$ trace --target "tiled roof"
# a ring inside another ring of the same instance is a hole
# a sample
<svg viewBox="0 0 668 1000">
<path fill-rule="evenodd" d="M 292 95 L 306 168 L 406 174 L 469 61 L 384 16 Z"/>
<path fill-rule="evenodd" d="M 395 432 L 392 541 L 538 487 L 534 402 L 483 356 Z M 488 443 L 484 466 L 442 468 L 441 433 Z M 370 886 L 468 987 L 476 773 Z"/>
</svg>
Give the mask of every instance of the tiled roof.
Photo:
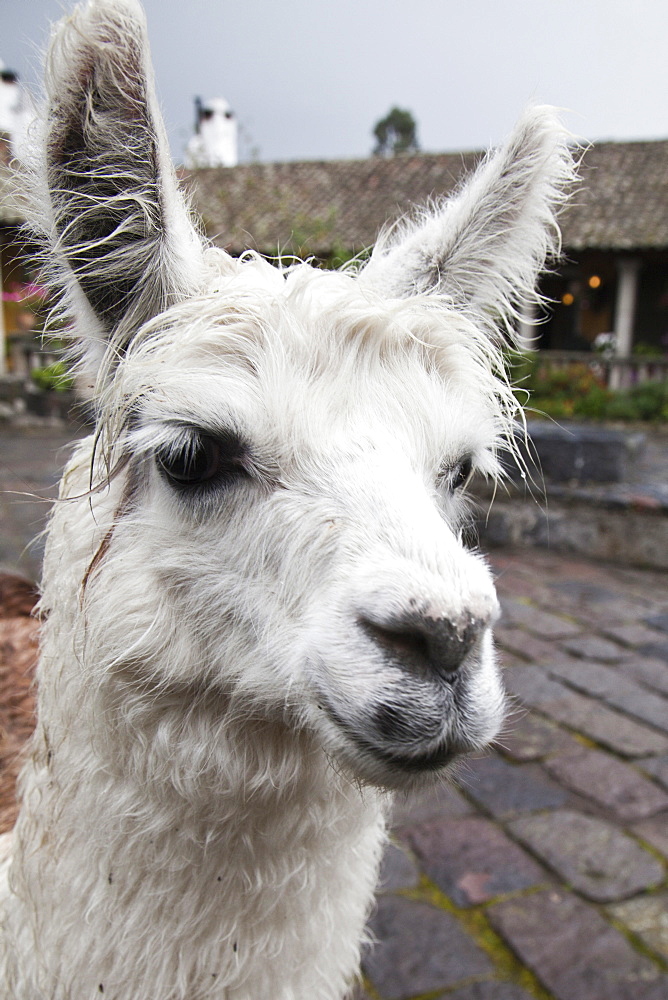
<svg viewBox="0 0 668 1000">
<path fill-rule="evenodd" d="M 359 251 L 372 244 L 380 228 L 430 198 L 447 195 L 480 159 L 480 152 L 427 154 L 385 159 L 248 164 L 232 168 L 210 168 L 182 174 L 191 193 L 193 205 L 210 237 L 235 253 L 251 247 L 267 253 L 275 251 L 324 254 L 341 249 Z M 609 142 L 593 144 L 585 153 L 581 170 L 582 182 L 561 219 L 564 246 L 570 250 L 599 249 L 625 250 L 668 249 L 668 140 L 620 143 Z M 0 223 L 13 224 L 23 217 L 22 201 L 9 168 L 0 163 Z"/>
<path fill-rule="evenodd" d="M 580 173 L 583 182 L 561 220 L 564 245 L 572 250 L 595 249 L 668 249 L 668 140 L 620 143 L 608 142 L 593 144 L 585 153 Z"/>
<path fill-rule="evenodd" d="M 357 251 L 372 244 L 380 227 L 430 198 L 447 195 L 479 159 L 480 153 L 428 154 L 382 159 L 241 165 L 237 167 L 201 170 L 186 175 L 196 211 L 202 216 L 208 236 L 234 252 L 250 247 L 267 252 L 276 250 L 324 253 L 340 247 Z M 668 140 L 620 143 L 608 142 L 593 144 L 584 155 L 581 173 L 582 183 L 561 220 L 565 247 L 572 250 L 668 248 Z"/>
<path fill-rule="evenodd" d="M 274 250 L 325 253 L 336 247 L 359 251 L 373 243 L 380 228 L 387 222 L 397 219 L 412 205 L 452 191 L 461 175 L 474 166 L 481 154 L 459 153 L 341 161 L 294 162 L 273 164 L 248 164 L 229 169 L 219 168 L 194 171 L 189 178 L 194 207 L 203 220 L 208 235 L 234 252 L 249 247 L 267 252 Z"/>
</svg>

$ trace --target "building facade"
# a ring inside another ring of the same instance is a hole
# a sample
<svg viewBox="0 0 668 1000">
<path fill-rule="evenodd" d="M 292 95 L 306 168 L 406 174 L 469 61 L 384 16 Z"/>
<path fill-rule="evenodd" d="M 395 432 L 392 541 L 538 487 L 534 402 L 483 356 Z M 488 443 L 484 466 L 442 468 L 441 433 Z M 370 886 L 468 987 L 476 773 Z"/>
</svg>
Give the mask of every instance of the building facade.
<svg viewBox="0 0 668 1000">
<path fill-rule="evenodd" d="M 607 343 L 620 356 L 668 353 L 668 140 L 637 142 L 607 142 L 591 144 L 582 155 L 580 183 L 561 219 L 564 255 L 555 273 L 545 276 L 541 290 L 552 302 L 545 317 L 530 316 L 523 332 L 540 349 L 589 352 L 595 344 Z M 381 227 L 426 201 L 449 196 L 482 156 L 475 153 L 424 154 L 383 159 L 243 165 L 231 171 L 193 171 L 188 177 L 196 208 L 211 239 L 235 253 L 250 245 L 262 253 L 290 252 L 327 259 L 368 249 Z"/>
<path fill-rule="evenodd" d="M 544 277 L 542 290 L 551 302 L 545 316 L 529 316 L 521 332 L 527 344 L 548 351 L 588 351 L 603 345 L 620 359 L 635 355 L 665 357 L 668 353 L 668 140 L 594 143 L 582 153 L 581 181 L 561 219 L 564 255 L 555 272 Z M 265 255 L 290 254 L 336 262 L 369 249 L 379 230 L 428 200 L 446 198 L 481 159 L 479 151 L 337 161 L 244 164 L 235 167 L 182 170 L 181 174 L 208 237 L 235 255 L 250 247 Z M 7 338 L 19 335 L 31 312 L 12 302 L 13 289 L 32 281 L 21 255 L 25 248 L 19 228 L 23 212 L 19 186 L 6 157 L 0 164 L 0 248 L 4 297 L 2 320 Z"/>
</svg>

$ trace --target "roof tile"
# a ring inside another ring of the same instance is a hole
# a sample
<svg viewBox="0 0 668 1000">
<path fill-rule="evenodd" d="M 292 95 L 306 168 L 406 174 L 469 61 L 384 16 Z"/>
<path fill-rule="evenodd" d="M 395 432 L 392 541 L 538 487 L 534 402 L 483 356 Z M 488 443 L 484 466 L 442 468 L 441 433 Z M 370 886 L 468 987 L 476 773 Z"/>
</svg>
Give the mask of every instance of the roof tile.
<svg viewBox="0 0 668 1000">
<path fill-rule="evenodd" d="M 249 247 L 264 251 L 327 253 L 337 246 L 359 251 L 373 243 L 380 228 L 430 199 L 448 196 L 482 156 L 481 152 L 407 155 L 386 159 L 248 164 L 229 169 L 219 168 L 195 171 L 187 177 L 196 211 L 202 216 L 208 236 L 235 253 Z M 592 144 L 583 155 L 581 171 L 582 183 L 562 217 L 563 243 L 569 250 L 598 249 L 655 249 L 668 247 L 668 140 L 633 142 L 604 142 Z"/>
</svg>

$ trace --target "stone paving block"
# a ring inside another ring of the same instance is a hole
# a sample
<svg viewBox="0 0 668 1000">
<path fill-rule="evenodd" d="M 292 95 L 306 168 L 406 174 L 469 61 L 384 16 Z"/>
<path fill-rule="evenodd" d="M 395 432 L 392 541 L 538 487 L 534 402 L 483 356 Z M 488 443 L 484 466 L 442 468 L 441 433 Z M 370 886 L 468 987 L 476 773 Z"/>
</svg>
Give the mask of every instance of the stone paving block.
<svg viewBox="0 0 668 1000">
<path fill-rule="evenodd" d="M 599 701 L 571 690 L 550 677 L 539 668 L 528 666 L 512 668 L 506 672 L 506 687 L 515 697 L 553 719 L 583 734 L 626 757 L 634 757 L 668 753 L 668 739 L 662 734 L 604 705 Z"/>
<path fill-rule="evenodd" d="M 638 682 L 668 696 L 668 664 L 656 658 L 640 656 L 642 655 L 636 653 L 625 663 L 623 668 L 625 673 L 632 677 Z"/>
<path fill-rule="evenodd" d="M 639 650 L 643 655 L 656 658 L 668 663 L 668 642 L 659 643 L 648 644 L 639 648 Z"/>
<path fill-rule="evenodd" d="M 510 764 L 497 756 L 491 756 L 469 761 L 466 771 L 461 772 L 459 786 L 484 809 L 497 818 L 561 806 L 566 802 L 567 796 L 559 786 L 547 780 L 540 774 L 536 775 L 524 767 Z"/>
<path fill-rule="evenodd" d="M 668 994 L 668 978 L 650 959 L 635 952 L 623 935 L 605 921 L 595 909 L 563 891 L 549 890 L 494 905 L 488 911 L 492 925 L 557 1000 L 664 1000 Z"/>
<path fill-rule="evenodd" d="M 390 841 L 384 852 L 381 864 L 379 878 L 379 891 L 384 892 L 417 887 L 419 880 L 419 872 L 416 862 L 402 846 Z"/>
<path fill-rule="evenodd" d="M 545 601 L 549 608 L 551 593 L 548 586 L 549 580 L 548 574 L 540 571 L 532 572 L 532 568 L 526 561 L 522 562 L 515 557 L 512 566 L 506 565 L 502 549 L 494 549 L 490 556 L 490 562 L 497 578 L 497 590 L 501 597 L 523 599 L 529 597 L 535 601 Z M 528 553 L 532 558 L 536 549 Z"/>
<path fill-rule="evenodd" d="M 558 704 L 549 714 L 558 721 L 565 723 L 593 740 L 625 757 L 632 758 L 646 754 L 660 754 L 668 751 L 668 741 L 664 735 L 649 727 L 595 701 L 579 696 L 581 700 L 576 705 L 572 705 L 564 711 Z"/>
<path fill-rule="evenodd" d="M 514 624 L 523 626 L 529 631 L 540 638 L 550 640 L 572 637 L 581 634 L 582 626 L 572 621 L 543 610 L 532 603 L 515 599 L 506 599 L 502 604 L 502 623 L 507 624 L 506 619 Z"/>
<path fill-rule="evenodd" d="M 636 687 L 635 692 L 628 689 L 626 693 L 617 693 L 607 696 L 606 700 L 610 705 L 639 720 L 650 725 L 664 733 L 668 733 L 668 700 L 662 696 Z"/>
<path fill-rule="evenodd" d="M 510 667 L 523 666 L 527 666 L 527 661 L 523 658 L 512 653 L 497 646 L 497 656 L 499 664 L 502 670 Z"/>
<path fill-rule="evenodd" d="M 606 627 L 602 630 L 605 636 L 625 646 L 632 647 L 638 647 L 644 645 L 652 644 L 658 640 L 657 632 L 638 622 L 621 625 L 611 625 Z"/>
<path fill-rule="evenodd" d="M 592 799 L 619 819 L 626 821 L 643 819 L 668 809 L 668 795 L 630 766 L 602 751 L 581 747 L 554 757 L 544 763 L 546 770 L 567 788 Z"/>
<path fill-rule="evenodd" d="M 668 892 L 664 891 L 650 896 L 641 897 L 630 900 L 608 907 L 608 912 L 634 933 L 650 948 L 668 961 Z"/>
<path fill-rule="evenodd" d="M 573 699 L 574 695 L 569 689 L 548 675 L 544 670 L 537 666 L 528 665 L 510 667 L 504 673 L 504 681 L 507 691 L 525 704 L 541 708 L 545 703 Z"/>
<path fill-rule="evenodd" d="M 668 612 L 649 616 L 645 618 L 644 621 L 653 628 L 663 632 L 668 633 Z"/>
<path fill-rule="evenodd" d="M 574 617 L 582 621 L 586 627 L 603 627 L 619 625 L 621 623 L 632 623 L 642 619 L 647 612 L 647 604 L 628 598 L 617 597 L 598 604 L 581 606 L 579 613 L 573 608 Z"/>
<path fill-rule="evenodd" d="M 497 592 L 504 597 L 510 598 L 525 599 L 529 593 L 534 597 L 536 596 L 533 585 L 533 581 L 528 581 L 525 575 L 514 571 L 507 572 L 498 564 L 497 553 L 501 550 L 495 549 L 490 560 L 494 570 L 498 574 L 501 569 L 503 573 L 497 581 Z"/>
<path fill-rule="evenodd" d="M 637 761 L 637 765 L 650 775 L 668 791 L 668 755 L 655 758 L 649 758 Z"/>
<path fill-rule="evenodd" d="M 618 596 L 615 591 L 608 588 L 593 580 L 561 579 L 557 577 L 548 583 L 550 590 L 562 595 L 566 598 L 571 606 L 589 610 L 589 605 L 596 604 L 603 604 L 607 605 L 618 600 Z M 568 575 L 568 567 L 563 562 L 560 568 L 561 576 Z M 577 571 L 578 566 L 572 569 Z M 575 577 L 575 571 L 571 574 Z"/>
<path fill-rule="evenodd" d="M 668 860 L 668 822 L 665 815 L 659 815 L 636 824 L 631 828 L 634 835 L 648 843 Z"/>
<path fill-rule="evenodd" d="M 545 883 L 549 877 L 518 845 L 513 843 L 496 825 L 484 818 L 435 821 L 417 826 L 402 832 L 418 856 L 422 868 L 429 878 L 459 906 L 466 907 L 487 901 L 497 896 Z"/>
<path fill-rule="evenodd" d="M 450 783 L 442 782 L 426 790 L 396 796 L 393 808 L 391 825 L 396 828 L 409 824 L 413 824 L 440 817 L 457 818 L 472 814 L 476 811 L 474 806 Z"/>
<path fill-rule="evenodd" d="M 517 718 L 508 720 L 506 730 L 497 738 L 496 747 L 504 756 L 520 762 L 534 761 L 542 759 L 550 754 L 571 748 L 575 742 L 573 737 L 563 729 L 541 716 L 531 713 L 525 713 Z"/>
<path fill-rule="evenodd" d="M 551 586 L 549 609 L 572 617 L 576 621 L 581 623 L 585 629 L 613 627 L 623 624 L 637 622 L 647 615 L 648 603 L 615 593 L 594 583 L 581 587 L 576 583 L 562 585 L 569 589 L 561 589 L 558 583 Z"/>
<path fill-rule="evenodd" d="M 448 913 L 429 904 L 391 895 L 378 898 L 377 909 L 369 923 L 370 929 L 379 942 L 366 956 L 363 962 L 364 973 L 384 1000 L 396 1000 L 454 986 L 471 978 L 491 974 L 492 967 L 488 957 L 461 928 L 455 918 Z"/>
<path fill-rule="evenodd" d="M 514 626 L 520 622 L 524 612 L 525 602 L 523 598 L 518 598 L 508 594 L 498 596 L 501 610 L 500 620 L 499 624 L 504 627 Z"/>
<path fill-rule="evenodd" d="M 565 640 L 560 645 L 573 655 L 584 659 L 612 663 L 618 663 L 628 657 L 628 651 L 616 644 L 594 635 L 589 634 Z"/>
<path fill-rule="evenodd" d="M 512 983 L 497 981 L 491 982 L 482 982 L 469 985 L 444 996 L 442 1000 L 532 1000 L 531 996 L 518 986 Z"/>
<path fill-rule="evenodd" d="M 668 733 L 668 699 L 638 684 L 630 674 L 643 675 L 643 661 L 646 666 L 645 676 L 655 683 L 664 686 L 668 695 L 668 666 L 658 661 L 634 656 L 621 665 L 613 666 L 587 661 L 559 658 L 545 662 L 541 667 L 551 676 L 565 682 L 570 686 L 596 697 L 601 697 L 609 704 L 654 726 Z"/>
<path fill-rule="evenodd" d="M 624 693 L 630 687 L 633 691 L 637 686 L 625 676 L 622 668 L 617 668 L 586 660 L 570 658 L 557 658 L 544 663 L 541 667 L 551 676 L 565 682 L 570 686 L 595 697 L 603 697 L 617 693 Z"/>
<path fill-rule="evenodd" d="M 514 627 L 497 626 L 494 630 L 495 641 L 503 650 L 519 656 L 525 660 L 536 662 L 540 662 L 551 658 L 554 654 L 553 644 L 531 634 L 522 628 Z"/>
<path fill-rule="evenodd" d="M 645 568 L 632 567 L 627 565 L 618 564 L 613 567 L 609 567 L 616 581 L 622 582 L 626 593 L 645 601 L 648 607 L 647 614 L 656 614 L 665 610 L 665 601 L 661 601 L 660 596 L 665 584 L 665 576 L 661 571 Z M 662 450 L 668 457 L 668 453 L 662 446 Z"/>
<path fill-rule="evenodd" d="M 509 823 L 509 831 L 580 893 L 592 901 L 605 902 L 621 900 L 643 890 L 657 886 L 665 876 L 664 866 L 633 839 L 614 826 L 601 820 L 569 810 L 560 810 L 550 813 L 521 817 Z"/>
</svg>

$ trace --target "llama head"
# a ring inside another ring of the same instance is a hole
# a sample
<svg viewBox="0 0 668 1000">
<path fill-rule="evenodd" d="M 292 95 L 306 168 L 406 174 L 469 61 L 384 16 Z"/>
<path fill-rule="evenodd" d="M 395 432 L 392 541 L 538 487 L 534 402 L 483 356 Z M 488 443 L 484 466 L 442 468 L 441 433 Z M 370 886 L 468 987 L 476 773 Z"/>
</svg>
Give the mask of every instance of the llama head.
<svg viewBox="0 0 668 1000">
<path fill-rule="evenodd" d="M 511 437 L 515 403 L 500 361 L 499 332 L 533 291 L 537 273 L 555 240 L 554 210 L 574 169 L 564 135 L 549 108 L 529 110 L 504 148 L 489 157 L 455 197 L 390 232 L 359 271 L 324 272 L 304 263 L 282 270 L 251 254 L 238 261 L 204 243 L 191 223 L 174 177 L 154 96 L 143 15 L 134 0 L 92 0 L 58 26 L 48 65 L 49 109 L 43 144 L 43 230 L 87 371 L 96 368 L 95 396 L 99 412 L 97 469 L 107 491 L 81 502 L 77 518 L 89 524 L 91 554 L 84 594 L 87 649 L 95 650 L 96 692 L 122 689 L 134 705 L 134 726 L 172 723 L 171 761 L 181 739 L 195 775 L 213 764 L 234 719 L 287 728 L 309 737 L 354 778 L 399 787 L 443 767 L 457 753 L 484 745 L 498 730 L 503 700 L 489 631 L 498 613 L 492 578 L 483 559 L 464 545 L 465 488 L 472 469 L 496 476 L 498 443 Z"/>
</svg>

